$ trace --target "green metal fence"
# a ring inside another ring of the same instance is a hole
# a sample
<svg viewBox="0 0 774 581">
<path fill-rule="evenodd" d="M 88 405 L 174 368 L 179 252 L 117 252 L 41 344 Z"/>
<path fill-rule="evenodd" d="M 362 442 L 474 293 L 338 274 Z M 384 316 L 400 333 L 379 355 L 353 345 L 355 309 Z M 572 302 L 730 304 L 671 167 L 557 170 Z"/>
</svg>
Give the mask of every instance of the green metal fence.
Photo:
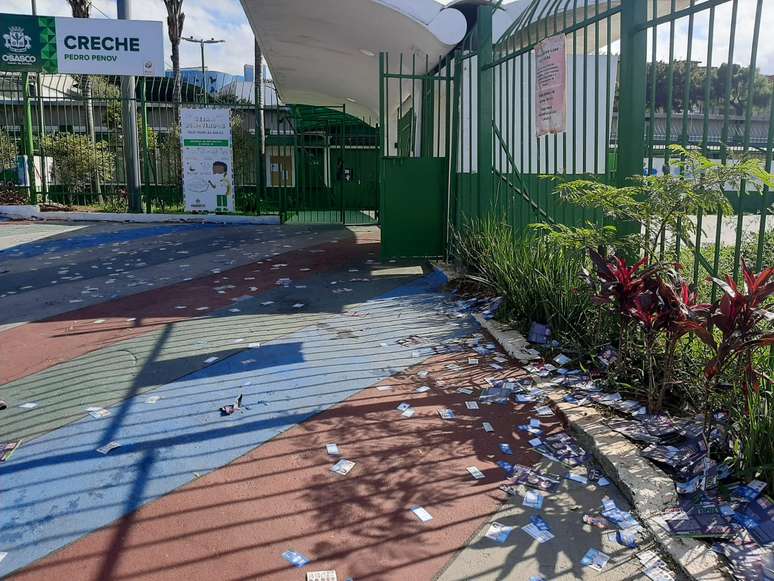
<svg viewBox="0 0 774 581">
<path fill-rule="evenodd" d="M 445 154 L 451 177 L 448 187 L 450 227 L 458 226 L 468 219 L 494 214 L 521 231 L 533 222 L 603 225 L 605 216 L 561 202 L 548 175 L 562 179 L 591 178 L 613 185 L 625 185 L 630 176 L 676 171 L 668 147 L 673 144 L 696 148 L 710 158 L 726 163 L 743 156 L 759 158 L 770 171 L 774 144 L 774 75 L 774 62 L 761 61 L 760 55 L 771 55 L 772 44 L 762 32 L 766 22 L 774 23 L 774 3 L 761 0 L 530 0 L 506 31 L 493 39 L 493 15 L 501 6 L 478 6 L 477 21 L 461 44 L 439 65 L 428 70 L 440 80 L 451 74 L 450 150 Z M 665 234 L 660 246 L 663 256 L 685 263 L 695 282 L 726 272 L 738 276 L 742 258 L 758 269 L 774 261 L 774 223 L 770 217 L 774 195 L 767 190 L 749 195 L 750 184 L 742 184 L 740 192 L 727 191 L 734 213 L 725 216 L 720 208 L 714 213 L 695 216 L 697 235 L 688 241 Z M 535 49 L 542 40 L 559 35 L 564 37 L 566 60 L 566 130 L 536 137 Z M 617 224 L 622 229 L 640 229 L 643 225 Z M 407 155 L 400 148 L 394 155 Z"/>
<path fill-rule="evenodd" d="M 184 70 L 181 81 L 181 106 L 228 107 L 231 111 L 236 211 L 245 214 L 279 214 L 283 220 L 299 222 L 374 223 L 378 220 L 377 157 L 376 129 L 346 114 L 345 107 L 321 108 L 282 104 L 269 81 L 264 90 L 265 153 L 261 160 L 256 128 L 255 84 L 217 73 L 196 75 Z M 20 200 L 25 197 L 16 174 L 16 154 L 26 154 L 35 158 L 33 196 L 39 201 L 123 212 L 127 204 L 122 129 L 122 102 L 117 78 L 63 75 L 0 73 L 0 164 L 4 198 Z M 173 77 L 139 78 L 133 105 L 138 108 L 143 202 L 146 212 L 178 212 L 183 210 L 179 137 Z"/>
</svg>

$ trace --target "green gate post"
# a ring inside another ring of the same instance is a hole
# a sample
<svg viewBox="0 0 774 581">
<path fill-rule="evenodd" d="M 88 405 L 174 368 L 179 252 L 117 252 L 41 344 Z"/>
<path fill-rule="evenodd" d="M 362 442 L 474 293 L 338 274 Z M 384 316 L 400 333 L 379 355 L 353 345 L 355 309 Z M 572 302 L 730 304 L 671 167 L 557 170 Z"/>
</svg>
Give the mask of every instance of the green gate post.
<svg viewBox="0 0 774 581">
<path fill-rule="evenodd" d="M 346 102 L 342 109 L 343 112 L 342 116 L 340 140 L 341 138 L 340 149 L 340 153 L 342 164 L 342 174 L 340 182 L 340 205 L 341 209 L 340 214 L 341 223 L 346 225 L 346 214 L 344 206 L 344 192 L 345 174 L 346 172 L 344 166 L 345 141 L 346 119 Z"/>
<path fill-rule="evenodd" d="M 645 26 L 647 19 L 647 3 L 643 0 L 623 0 L 621 15 L 620 92 L 618 114 L 618 154 L 615 184 L 620 187 L 626 185 L 629 177 L 641 174 L 646 151 L 644 138 L 645 130 L 647 57 L 647 34 Z M 637 233 L 640 231 L 640 224 L 633 222 L 624 222 L 616 224 L 620 235 Z"/>
<path fill-rule="evenodd" d="M 261 202 L 265 199 L 266 183 L 265 142 L 264 92 L 264 82 L 262 62 L 262 50 L 256 39 L 254 47 L 254 64 L 255 70 L 254 74 L 255 94 L 255 125 L 256 147 L 256 203 L 255 208 L 256 214 L 261 214 Z"/>
<path fill-rule="evenodd" d="M 145 190 L 146 206 L 146 213 L 152 213 L 152 209 L 151 196 L 148 187 L 150 179 L 149 134 L 147 105 L 146 88 L 146 77 L 141 77 L 141 115 L 143 127 L 142 139 L 143 153 L 143 163 L 145 176 L 141 183 L 141 192 Z"/>
<path fill-rule="evenodd" d="M 446 95 L 447 117 L 449 112 L 448 108 L 451 99 L 450 121 L 447 125 L 447 145 L 448 171 L 445 243 L 446 257 L 448 262 L 450 251 L 449 247 L 450 231 L 452 227 L 459 227 L 457 211 L 457 196 L 458 192 L 457 183 L 458 150 L 459 146 L 460 98 L 462 90 L 462 57 L 460 49 L 456 49 L 453 56 L 454 68 L 453 73 L 449 69 L 452 61 L 447 62 L 447 90 Z M 453 83 L 449 84 L 448 76 L 453 74 Z"/>
<path fill-rule="evenodd" d="M 478 107 L 477 147 L 478 151 L 477 165 L 478 175 L 478 215 L 488 214 L 492 210 L 493 170 L 493 95 L 494 69 L 490 66 L 493 60 L 492 29 L 493 7 L 489 5 L 483 5 L 478 7 L 477 31 L 478 35 L 478 81 L 477 85 Z"/>
<path fill-rule="evenodd" d="M 34 151 L 33 129 L 30 90 L 29 73 L 22 73 L 23 93 L 24 123 L 23 142 L 25 155 L 27 156 L 28 166 L 27 165 L 29 179 L 28 198 L 31 205 L 37 204 L 37 200 Z"/>
<path fill-rule="evenodd" d="M 386 121 L 385 110 L 386 106 L 385 101 L 385 53 L 380 51 L 379 56 L 379 117 L 378 140 L 377 177 L 377 219 L 381 221 L 382 210 L 384 201 L 383 190 L 383 183 L 384 163 L 383 159 L 386 154 L 385 149 L 385 125 Z"/>
</svg>

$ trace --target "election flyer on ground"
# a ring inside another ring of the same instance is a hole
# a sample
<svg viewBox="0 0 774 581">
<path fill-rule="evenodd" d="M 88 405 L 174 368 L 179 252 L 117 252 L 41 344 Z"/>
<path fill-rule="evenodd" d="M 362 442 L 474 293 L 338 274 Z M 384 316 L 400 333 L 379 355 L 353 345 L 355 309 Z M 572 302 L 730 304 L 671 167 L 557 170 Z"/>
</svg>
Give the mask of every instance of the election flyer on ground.
<svg viewBox="0 0 774 581">
<path fill-rule="evenodd" d="M 134 20 L 88 19 L 10 14 L 0 14 L 0 70 L 27 72 L 151 76 L 164 75 L 163 29 L 161 22 Z"/>
<path fill-rule="evenodd" d="M 186 211 L 217 212 L 234 212 L 234 206 L 232 135 L 230 128 L 230 108 L 181 108 L 181 139 L 183 174 L 183 187 Z"/>
</svg>

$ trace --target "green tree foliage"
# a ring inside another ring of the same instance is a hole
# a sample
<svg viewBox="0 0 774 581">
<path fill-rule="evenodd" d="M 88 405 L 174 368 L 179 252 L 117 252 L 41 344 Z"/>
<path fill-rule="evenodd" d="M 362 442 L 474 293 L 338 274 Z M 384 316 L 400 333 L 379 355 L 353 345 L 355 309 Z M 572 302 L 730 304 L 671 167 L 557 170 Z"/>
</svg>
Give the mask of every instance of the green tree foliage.
<svg viewBox="0 0 774 581">
<path fill-rule="evenodd" d="M 14 138 L 9 135 L 4 131 L 0 129 L 0 171 L 16 166 L 17 146 Z"/>
<path fill-rule="evenodd" d="M 696 151 L 674 145 L 669 147 L 674 158 L 671 164 L 679 169 L 679 175 L 635 176 L 630 177 L 631 186 L 617 187 L 591 180 L 575 180 L 557 184 L 557 191 L 563 202 L 586 208 L 600 210 L 615 222 L 629 222 L 643 225 L 641 231 L 636 234 L 614 238 L 614 247 L 639 253 L 653 260 L 657 253 L 657 247 L 664 236 L 678 236 L 687 242 L 696 229 L 691 218 L 699 212 L 712 213 L 720 209 L 727 213 L 733 212 L 725 195 L 725 191 L 739 191 L 741 181 L 746 182 L 748 195 L 765 186 L 774 187 L 774 176 L 764 170 L 760 160 L 752 158 L 724 164 L 710 160 Z M 577 247 L 580 239 L 587 237 L 587 247 L 607 246 L 612 240 L 610 228 L 595 231 L 593 227 L 577 228 L 540 225 L 540 229 L 548 231 L 554 242 L 564 246 Z"/>
<path fill-rule="evenodd" d="M 743 115 L 748 101 L 750 69 L 737 64 L 729 65 L 725 63 L 710 69 L 707 81 L 707 68 L 695 62 L 675 61 L 672 68 L 672 112 L 682 112 L 686 107 L 690 111 L 704 111 L 707 107 L 711 112 L 718 113 L 723 112 L 726 95 L 726 85 L 730 74 L 729 102 L 732 114 Z M 655 100 L 653 104 L 656 111 L 664 111 L 668 108 L 669 98 L 669 67 L 667 63 L 657 62 L 648 64 L 647 81 L 647 105 L 651 105 L 652 98 L 651 89 L 655 70 Z M 768 106 L 772 91 L 771 81 L 757 70 L 753 74 L 753 83 L 752 100 L 754 111 L 760 112 Z M 706 82 L 709 86 L 709 101 L 705 103 L 706 94 L 705 89 Z M 685 99 L 686 84 L 688 84 L 688 100 Z"/>
<path fill-rule="evenodd" d="M 51 156 L 54 162 L 54 172 L 57 179 L 73 193 L 87 191 L 92 181 L 92 176 L 97 174 L 102 182 L 112 179 L 115 165 L 115 156 L 105 141 L 99 141 L 95 144 L 91 143 L 89 136 L 80 134 L 64 133 L 58 133 L 45 138 L 45 148 L 47 155 Z"/>
</svg>

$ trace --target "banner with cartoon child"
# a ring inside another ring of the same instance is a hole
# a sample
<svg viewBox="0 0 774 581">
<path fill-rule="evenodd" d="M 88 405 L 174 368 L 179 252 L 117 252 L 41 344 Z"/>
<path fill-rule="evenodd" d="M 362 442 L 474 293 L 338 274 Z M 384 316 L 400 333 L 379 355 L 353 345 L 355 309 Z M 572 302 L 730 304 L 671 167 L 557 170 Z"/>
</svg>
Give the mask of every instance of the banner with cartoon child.
<svg viewBox="0 0 774 581">
<path fill-rule="evenodd" d="M 184 198 L 186 211 L 213 212 L 234 212 L 233 162 L 232 141 L 230 125 L 230 108 L 181 108 L 181 138 Z"/>
</svg>

